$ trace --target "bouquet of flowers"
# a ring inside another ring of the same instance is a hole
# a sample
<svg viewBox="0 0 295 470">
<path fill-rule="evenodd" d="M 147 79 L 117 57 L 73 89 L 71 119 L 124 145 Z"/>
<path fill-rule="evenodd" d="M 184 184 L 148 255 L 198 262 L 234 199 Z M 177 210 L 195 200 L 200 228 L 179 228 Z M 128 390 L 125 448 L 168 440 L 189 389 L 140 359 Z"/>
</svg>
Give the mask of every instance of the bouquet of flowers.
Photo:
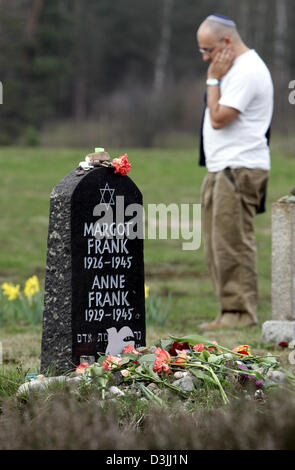
<svg viewBox="0 0 295 470">
<path fill-rule="evenodd" d="M 196 394 L 198 388 L 205 384 L 217 388 L 224 404 L 229 404 L 229 395 L 234 396 L 234 385 L 242 387 L 250 387 L 255 390 L 258 397 L 261 392 L 280 385 L 295 387 L 295 377 L 282 369 L 276 357 L 270 354 L 263 356 L 253 355 L 248 345 L 240 345 L 231 350 L 201 336 L 196 335 L 181 337 L 172 336 L 167 340 L 161 340 L 158 346 L 135 348 L 128 344 L 120 355 L 112 355 L 100 356 L 98 361 L 91 365 L 84 362 L 77 367 L 76 373 L 83 376 L 84 383 L 96 382 L 101 389 L 104 397 L 107 384 L 114 374 L 120 375 L 122 385 L 135 384 L 149 398 L 163 405 L 161 398 L 153 393 L 149 386 L 152 382 L 162 389 L 167 388 L 183 397 L 187 398 Z"/>
</svg>

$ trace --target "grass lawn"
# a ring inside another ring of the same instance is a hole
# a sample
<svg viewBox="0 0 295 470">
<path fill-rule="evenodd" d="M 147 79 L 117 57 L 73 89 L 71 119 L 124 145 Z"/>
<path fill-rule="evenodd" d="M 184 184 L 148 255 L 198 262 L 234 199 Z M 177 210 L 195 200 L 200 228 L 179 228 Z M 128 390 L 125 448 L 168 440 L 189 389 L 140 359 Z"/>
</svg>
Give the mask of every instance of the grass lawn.
<svg viewBox="0 0 295 470">
<path fill-rule="evenodd" d="M 164 406 L 160 408 L 135 395 L 131 385 L 125 397 L 102 402 L 96 390 L 78 393 L 57 387 L 26 397 L 16 398 L 16 391 L 27 373 L 39 372 L 40 363 L 42 324 L 28 325 L 19 320 L 12 320 L 1 326 L 1 313 L 0 309 L 0 340 L 3 352 L 3 363 L 0 368 L 0 449 L 105 449 L 159 449 L 248 449 L 294 449 L 294 390 L 263 403 L 246 395 L 246 390 L 235 391 L 240 399 L 236 405 L 223 408 L 217 387 L 207 384 L 196 388 L 193 402 L 173 398 L 162 394 Z M 57 183 L 93 149 L 11 148 L 0 148 L 0 169 L 1 173 L 0 198 L 1 221 L 0 230 L 0 282 L 20 283 L 23 290 L 25 280 L 36 273 L 43 289 L 45 271 L 50 192 Z M 150 346 L 170 334 L 177 336 L 202 333 L 198 326 L 202 321 L 213 319 L 218 312 L 218 305 L 208 274 L 204 258 L 203 246 L 194 251 L 182 250 L 183 240 L 151 240 L 145 239 L 145 281 L 150 289 L 150 301 L 153 296 L 161 300 L 163 308 L 155 318 L 147 323 L 147 344 Z M 289 350 L 263 343 L 261 339 L 261 324 L 271 317 L 271 203 L 289 192 L 294 183 L 295 161 L 290 152 L 277 151 L 274 147 L 266 213 L 256 218 L 260 299 L 258 315 L 259 325 L 238 330 L 231 329 L 206 334 L 207 338 L 229 348 L 242 344 L 249 344 L 254 354 L 263 355 L 269 352 L 279 357 L 282 367 L 294 370 L 288 361 Z M 132 149 L 110 150 L 112 158 L 126 152 L 133 166 L 130 176 L 143 193 L 145 209 L 149 203 L 163 204 L 200 203 L 200 186 L 207 170 L 197 166 L 197 149 L 185 150 Z M 169 316 L 161 326 L 158 319 L 164 311 L 169 296 L 170 300 Z"/>
<path fill-rule="evenodd" d="M 23 284 L 30 275 L 37 274 L 43 286 L 46 261 L 46 250 L 50 192 L 55 185 L 93 149 L 56 149 L 11 147 L 0 149 L 0 168 L 2 179 L 0 190 L 1 225 L 0 230 L 0 282 L 9 281 Z M 197 326 L 204 320 L 213 319 L 218 312 L 218 304 L 209 279 L 204 259 L 203 247 L 194 251 L 182 250 L 182 240 L 145 240 L 145 275 L 151 294 L 161 295 L 164 300 L 171 294 L 171 304 L 168 318 L 164 326 L 151 325 L 147 330 L 147 341 L 149 345 L 159 338 L 172 334 L 201 333 Z M 145 208 L 148 203 L 189 203 L 200 203 L 200 189 L 206 170 L 197 166 L 197 149 L 174 150 L 170 149 L 111 149 L 112 158 L 126 152 L 133 166 L 130 176 L 143 193 Z M 261 323 L 271 318 L 271 204 L 283 195 L 288 194 L 294 184 L 295 160 L 292 155 L 280 153 L 275 150 L 272 155 L 272 169 L 268 192 L 267 213 L 256 217 L 260 299 L 258 315 L 260 323 L 257 327 L 213 333 L 208 333 L 208 337 L 230 347 L 247 342 L 260 354 L 270 348 L 261 342 Z M 41 326 L 29 327 L 16 325 L 0 329 L 0 340 L 3 344 L 4 367 L 15 367 L 21 362 L 24 368 L 39 369 Z"/>
</svg>

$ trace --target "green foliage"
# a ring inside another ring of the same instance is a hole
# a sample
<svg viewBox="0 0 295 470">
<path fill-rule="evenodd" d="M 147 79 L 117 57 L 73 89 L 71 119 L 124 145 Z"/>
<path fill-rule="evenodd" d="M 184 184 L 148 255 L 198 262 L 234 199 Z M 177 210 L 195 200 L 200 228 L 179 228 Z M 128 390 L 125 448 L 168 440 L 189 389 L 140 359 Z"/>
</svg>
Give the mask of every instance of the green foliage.
<svg viewBox="0 0 295 470">
<path fill-rule="evenodd" d="M 25 294 L 25 292 L 21 292 L 10 297 L 5 291 L 3 283 L 0 291 L 0 326 L 6 326 L 20 323 L 25 324 L 34 325 L 38 324 L 42 321 L 43 309 L 43 304 L 44 294 L 40 290 L 35 292 L 30 296 Z M 16 289 L 15 288 L 12 284 L 12 289 Z"/>
<path fill-rule="evenodd" d="M 22 139 L 24 144 L 24 145 L 28 146 L 33 147 L 39 146 L 40 142 L 40 135 L 38 131 L 33 126 L 29 126 L 24 130 Z"/>
<path fill-rule="evenodd" d="M 20 365 L 16 368 L 5 369 L 0 366 L 0 398 L 15 396 L 16 392 L 17 392 L 18 388 L 25 380 L 26 371 Z"/>
<path fill-rule="evenodd" d="M 146 320 L 147 326 L 164 326 L 167 320 L 169 315 L 169 311 L 171 303 L 171 294 L 169 294 L 165 300 L 161 296 L 154 294 L 150 294 L 148 298 L 147 298 L 145 302 L 146 314 Z"/>
<path fill-rule="evenodd" d="M 43 310 L 43 294 L 40 292 L 34 296 L 34 299 L 30 304 L 27 299 L 22 297 L 8 302 L 4 295 L 0 295 L 0 326 L 9 325 L 19 322 L 26 324 L 33 325 L 39 324 L 42 320 Z"/>
<path fill-rule="evenodd" d="M 129 145 L 152 146 L 160 131 L 173 132 L 180 129 L 192 132 L 196 129 L 201 115 L 203 85 L 207 66 L 203 63 L 196 44 L 195 33 L 198 26 L 208 14 L 218 10 L 234 18 L 247 45 L 258 50 L 274 72 L 277 63 L 285 62 L 285 90 L 294 70 L 294 54 L 290 53 L 293 35 L 294 11 L 291 0 L 287 0 L 279 9 L 287 8 L 283 16 L 290 20 L 282 34 L 276 22 L 278 3 L 273 0 L 250 1 L 242 8 L 233 0 L 224 0 L 221 4 L 215 0 L 207 0 L 178 2 L 174 1 L 169 25 L 171 35 L 167 49 L 164 86 L 159 96 L 153 99 L 154 83 L 159 51 L 163 48 L 162 40 L 165 30 L 163 23 L 164 0 L 126 0 L 119 2 L 88 0 L 86 8 L 84 0 L 52 0 L 41 2 L 41 9 L 37 14 L 35 8 L 38 2 L 22 2 L 16 6 L 14 1 L 4 1 L 0 3 L 1 27 L 0 58 L 1 80 L 4 87 L 4 103 L 1 107 L 1 127 L 0 144 L 5 145 L 20 142 L 30 143 L 30 139 L 22 139 L 27 127 L 32 126 L 38 131 L 47 123 L 57 120 L 74 118 L 80 122 L 92 116 L 99 126 L 110 127 L 118 142 L 126 141 Z M 293 108 L 278 101 L 276 110 L 281 116 L 284 111 L 284 123 Z M 285 52 L 282 58 L 278 57 L 281 41 Z M 196 89 L 196 79 L 201 81 L 201 85 Z M 275 123 L 278 127 L 282 120 L 275 119 Z"/>
</svg>

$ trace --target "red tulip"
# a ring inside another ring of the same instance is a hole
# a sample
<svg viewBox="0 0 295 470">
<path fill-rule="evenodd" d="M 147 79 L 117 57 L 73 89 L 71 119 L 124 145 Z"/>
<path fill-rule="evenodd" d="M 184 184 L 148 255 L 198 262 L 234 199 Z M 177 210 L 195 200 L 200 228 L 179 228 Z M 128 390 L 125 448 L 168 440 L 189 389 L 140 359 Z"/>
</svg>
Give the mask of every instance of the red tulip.
<svg viewBox="0 0 295 470">
<path fill-rule="evenodd" d="M 103 361 L 101 365 L 107 370 L 113 369 L 121 366 L 123 362 L 121 357 L 118 356 L 108 355 L 106 359 Z"/>
<path fill-rule="evenodd" d="M 193 350 L 197 351 L 198 352 L 202 352 L 205 348 L 205 347 L 204 343 L 197 343 L 197 344 L 193 346 Z"/>
<path fill-rule="evenodd" d="M 178 351 L 184 351 L 182 350 L 189 351 L 189 343 L 187 342 L 174 342 L 171 348 L 170 347 L 169 353 L 173 356 L 177 355 L 178 353 Z"/>
<path fill-rule="evenodd" d="M 122 354 L 127 353 L 139 354 L 138 350 L 137 352 L 136 350 L 133 346 L 129 344 L 130 345 L 125 346 L 125 347 L 122 352 Z"/>
<path fill-rule="evenodd" d="M 168 375 L 171 371 L 171 370 L 167 362 L 165 361 L 158 355 L 155 359 L 153 367 L 153 371 L 159 373 L 164 372 L 165 375 Z"/>
<path fill-rule="evenodd" d="M 86 362 L 82 362 L 76 369 L 76 373 L 80 374 L 84 374 L 85 370 L 89 367 L 91 366 Z"/>
<path fill-rule="evenodd" d="M 171 357 L 169 353 L 165 350 L 159 347 L 158 347 L 154 350 L 154 354 L 155 354 L 161 358 L 161 360 L 166 361 L 171 361 Z"/>
</svg>

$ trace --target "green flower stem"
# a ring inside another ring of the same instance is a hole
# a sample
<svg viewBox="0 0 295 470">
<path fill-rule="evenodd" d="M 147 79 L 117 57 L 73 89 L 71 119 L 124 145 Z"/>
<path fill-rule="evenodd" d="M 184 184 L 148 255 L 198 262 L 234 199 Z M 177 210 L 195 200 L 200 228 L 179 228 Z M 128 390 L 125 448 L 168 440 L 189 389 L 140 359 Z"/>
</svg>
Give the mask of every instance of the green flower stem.
<svg viewBox="0 0 295 470">
<path fill-rule="evenodd" d="M 162 383 L 169 388 L 173 390 L 178 392 L 184 396 L 187 396 L 187 392 L 186 392 L 178 387 L 171 384 L 167 382 L 163 381 Z"/>
<path fill-rule="evenodd" d="M 189 365 L 193 366 L 205 369 L 205 370 L 209 371 L 220 390 L 221 395 L 223 400 L 225 404 L 229 404 L 229 401 L 225 392 L 218 378 L 211 367 L 203 365 L 203 364 L 192 363 Z"/>
<path fill-rule="evenodd" d="M 138 383 L 137 386 L 142 392 L 144 392 L 148 399 L 155 402 L 156 403 L 161 406 L 165 405 L 164 404 L 163 400 L 142 384 Z"/>
<path fill-rule="evenodd" d="M 139 376 L 145 379 L 147 379 L 151 381 L 154 381 L 156 383 L 162 383 L 162 380 L 159 378 L 157 381 L 155 377 L 145 374 L 144 374 L 140 372 L 136 372 L 135 376 L 136 375 Z"/>
<path fill-rule="evenodd" d="M 240 370 L 234 369 L 229 367 L 224 364 L 220 365 L 221 364 L 211 364 L 213 368 L 214 367 L 223 368 L 227 369 L 227 370 L 238 374 L 245 375 L 250 375 L 254 377 L 256 377 L 255 373 L 253 373 L 247 370 Z M 206 362 L 200 361 L 203 364 L 207 364 Z"/>
</svg>

